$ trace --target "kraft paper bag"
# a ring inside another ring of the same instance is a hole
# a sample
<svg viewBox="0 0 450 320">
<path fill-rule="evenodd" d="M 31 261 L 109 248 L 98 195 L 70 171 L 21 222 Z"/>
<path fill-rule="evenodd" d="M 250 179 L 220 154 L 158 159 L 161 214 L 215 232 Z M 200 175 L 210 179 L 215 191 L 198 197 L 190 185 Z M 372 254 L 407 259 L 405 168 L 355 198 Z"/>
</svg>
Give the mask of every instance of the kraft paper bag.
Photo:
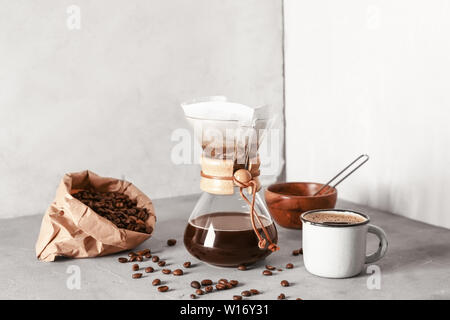
<svg viewBox="0 0 450 320">
<path fill-rule="evenodd" d="M 81 258 L 103 256 L 134 248 L 149 238 L 153 232 L 156 222 L 156 218 L 152 201 L 130 182 L 112 178 L 102 177 L 90 171 L 84 171 L 65 174 L 57 190 L 55 199 L 46 212 L 43 218 L 39 236 L 35 247 L 38 259 L 45 261 L 54 261 L 56 257 L 60 256 L 72 258 Z M 132 200 L 136 199 L 138 208 L 147 208 L 149 216 L 145 223 L 150 233 L 143 233 L 120 228 L 105 218 L 97 214 L 90 208 L 72 196 L 78 191 L 92 189 L 101 192 L 118 192 L 128 195 Z"/>
</svg>

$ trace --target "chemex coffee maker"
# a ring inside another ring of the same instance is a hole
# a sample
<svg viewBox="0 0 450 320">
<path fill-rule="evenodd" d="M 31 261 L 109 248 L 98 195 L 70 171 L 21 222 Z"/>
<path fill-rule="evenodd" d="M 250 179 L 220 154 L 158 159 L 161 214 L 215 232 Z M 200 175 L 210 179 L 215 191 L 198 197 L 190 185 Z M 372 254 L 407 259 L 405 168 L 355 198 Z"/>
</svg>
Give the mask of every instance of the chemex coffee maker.
<svg viewBox="0 0 450 320">
<path fill-rule="evenodd" d="M 197 258 L 209 264 L 228 267 L 250 264 L 262 259 L 278 249 L 277 242 L 277 229 L 259 193 L 261 186 L 258 176 L 260 175 L 260 161 L 258 150 L 265 132 L 274 120 L 264 115 L 264 108 L 251 108 L 247 106 L 227 101 L 225 97 L 208 97 L 182 104 L 185 115 L 194 130 L 194 135 L 201 144 L 202 150 L 201 161 L 201 177 L 200 186 L 203 192 L 191 214 L 184 235 L 184 243 L 188 251 Z"/>
</svg>

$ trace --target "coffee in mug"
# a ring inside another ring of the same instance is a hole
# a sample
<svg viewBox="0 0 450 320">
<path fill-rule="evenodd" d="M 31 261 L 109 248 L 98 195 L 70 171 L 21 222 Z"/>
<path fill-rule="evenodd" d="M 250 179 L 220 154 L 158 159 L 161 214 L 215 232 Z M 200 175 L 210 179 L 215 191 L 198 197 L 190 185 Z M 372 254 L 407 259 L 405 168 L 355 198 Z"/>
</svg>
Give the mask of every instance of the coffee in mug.
<svg viewBox="0 0 450 320">
<path fill-rule="evenodd" d="M 305 267 L 310 273 L 323 277 L 332 278 L 345 278 L 355 276 L 361 272 L 365 264 L 372 263 L 382 258 L 386 252 L 388 244 L 386 235 L 382 229 L 376 226 L 369 224 L 370 218 L 366 215 L 355 211 L 347 210 L 334 209 L 330 210 L 315 210 L 306 212 L 301 215 L 301 219 L 303 223 L 302 239 L 303 255 Z M 370 255 L 366 255 L 366 241 L 367 233 L 372 233 L 376 235 L 380 242 L 378 250 Z"/>
<path fill-rule="evenodd" d="M 358 214 L 350 213 L 352 212 L 347 212 L 337 213 L 333 211 L 326 211 L 324 212 L 320 211 L 318 212 L 314 212 L 305 216 L 305 220 L 313 223 L 326 224 L 356 224 L 365 222 L 366 218 Z"/>
</svg>

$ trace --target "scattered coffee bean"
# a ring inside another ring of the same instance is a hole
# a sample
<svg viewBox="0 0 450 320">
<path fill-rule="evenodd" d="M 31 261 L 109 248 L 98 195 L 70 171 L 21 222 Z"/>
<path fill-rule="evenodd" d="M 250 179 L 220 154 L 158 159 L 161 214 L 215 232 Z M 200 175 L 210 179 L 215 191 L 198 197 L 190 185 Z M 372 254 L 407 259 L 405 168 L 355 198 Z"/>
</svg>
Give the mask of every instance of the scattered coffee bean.
<svg viewBox="0 0 450 320">
<path fill-rule="evenodd" d="M 191 299 L 195 299 L 198 297 L 194 294 L 191 294 L 190 297 Z"/>
<path fill-rule="evenodd" d="M 191 262 L 189 261 L 187 261 L 183 263 L 183 266 L 186 268 L 190 268 L 191 266 Z"/>
<path fill-rule="evenodd" d="M 134 273 L 133 275 L 132 273 L 132 278 L 135 279 L 141 278 L 142 277 L 142 273 Z"/>
<path fill-rule="evenodd" d="M 183 270 L 179 269 L 177 269 L 173 271 L 173 275 L 178 276 L 179 276 L 183 275 Z"/>
<path fill-rule="evenodd" d="M 148 273 L 153 273 L 154 272 L 154 268 L 152 267 L 147 267 L 146 269 L 145 267 L 145 272 Z"/>
<path fill-rule="evenodd" d="M 234 287 L 238 285 L 240 283 L 236 280 L 230 280 L 230 282 L 229 283 Z"/>
<path fill-rule="evenodd" d="M 213 281 L 209 279 L 205 279 L 201 281 L 201 285 L 204 286 L 212 285 L 213 283 Z"/>
<path fill-rule="evenodd" d="M 138 256 L 131 256 L 128 261 L 131 262 L 135 262 L 137 257 Z"/>
<path fill-rule="evenodd" d="M 133 264 L 132 267 L 133 272 L 134 271 L 138 271 L 139 269 L 139 265 L 137 264 Z"/>
<path fill-rule="evenodd" d="M 155 279 L 152 281 L 152 285 L 155 286 L 160 285 L 161 284 L 161 280 L 159 279 Z"/>
<path fill-rule="evenodd" d="M 136 253 L 134 252 L 129 252 L 128 255 L 129 257 L 136 256 Z"/>
<path fill-rule="evenodd" d="M 252 295 L 252 293 L 250 291 L 246 290 L 241 292 L 241 296 L 248 297 Z"/>
<path fill-rule="evenodd" d="M 145 255 L 150 253 L 151 252 L 150 249 L 144 249 L 139 251 L 138 250 L 137 255 L 141 256 L 145 256 Z"/>
<path fill-rule="evenodd" d="M 136 261 L 141 262 L 143 262 L 143 257 L 141 256 L 136 256 Z"/>
<path fill-rule="evenodd" d="M 169 269 L 162 269 L 162 273 L 165 274 L 170 274 L 171 272 L 171 270 Z"/>
<path fill-rule="evenodd" d="M 304 300 L 301 298 L 296 298 L 296 300 Z"/>
<path fill-rule="evenodd" d="M 174 239 L 171 239 L 167 240 L 167 245 L 170 246 L 174 246 L 176 244 L 176 240 Z"/>
<path fill-rule="evenodd" d="M 292 253 L 293 256 L 298 256 L 299 254 L 299 250 L 293 250 Z"/>
<path fill-rule="evenodd" d="M 159 257 L 155 255 L 155 256 L 152 257 L 152 261 L 154 262 L 158 262 L 159 261 Z"/>
<path fill-rule="evenodd" d="M 151 253 L 147 253 L 146 255 L 145 253 L 145 258 L 149 259 L 150 257 L 151 259 L 152 255 Z"/>
<path fill-rule="evenodd" d="M 92 209 L 97 214 L 107 219 L 113 223 L 119 228 L 144 233 L 152 233 L 153 228 L 145 223 L 152 214 L 145 208 L 141 208 L 137 206 L 137 201 L 122 193 L 116 192 L 100 192 L 92 190 L 83 190 L 73 194 L 73 197 Z"/>
<path fill-rule="evenodd" d="M 226 286 L 222 284 L 216 284 L 216 286 L 215 286 L 217 290 L 222 290 L 226 289 Z"/>
<path fill-rule="evenodd" d="M 211 286 L 207 286 L 204 288 L 207 293 L 209 293 L 213 291 L 213 287 Z"/>
<path fill-rule="evenodd" d="M 280 272 L 284 270 L 280 268 L 276 270 Z"/>
<path fill-rule="evenodd" d="M 244 265 L 239 265 L 238 268 L 239 270 L 243 271 L 247 270 L 247 267 Z"/>
<path fill-rule="evenodd" d="M 218 283 L 226 285 L 228 282 L 228 280 L 226 279 L 220 279 L 219 278 Z"/>
<path fill-rule="evenodd" d="M 202 286 L 201 285 L 198 281 L 192 281 L 190 285 L 192 285 L 190 286 L 196 289 L 198 289 Z"/>
<path fill-rule="evenodd" d="M 285 294 L 281 293 L 277 298 L 278 300 L 282 300 L 287 298 L 286 297 Z"/>
<path fill-rule="evenodd" d="M 166 265 L 166 262 L 162 260 L 158 262 L 158 266 L 162 267 Z"/>
<path fill-rule="evenodd" d="M 121 258 L 118 258 L 118 262 L 123 263 L 127 263 L 128 261 L 128 259 L 123 257 L 119 257 Z"/>
<path fill-rule="evenodd" d="M 238 295 L 234 295 L 233 298 L 233 300 L 242 300 L 242 296 Z"/>
<path fill-rule="evenodd" d="M 198 289 L 194 292 L 198 295 L 203 295 L 204 293 L 205 292 L 201 289 Z"/>
<path fill-rule="evenodd" d="M 226 283 L 225 285 L 227 289 L 229 289 L 233 288 L 233 285 L 230 283 Z"/>
<path fill-rule="evenodd" d="M 282 285 L 280 286 L 287 287 L 290 285 L 288 281 L 286 280 L 282 280 L 280 284 Z"/>
<path fill-rule="evenodd" d="M 268 270 L 264 270 L 263 273 L 263 275 L 270 276 L 272 275 L 272 272 Z"/>
<path fill-rule="evenodd" d="M 167 286 L 160 286 L 157 288 L 159 292 L 164 292 L 168 291 L 169 287 Z"/>
<path fill-rule="evenodd" d="M 250 289 L 250 292 L 254 295 L 261 293 L 256 289 Z"/>
<path fill-rule="evenodd" d="M 286 268 L 289 269 L 291 269 L 295 266 L 291 263 L 287 263 L 289 264 L 286 264 Z"/>
<path fill-rule="evenodd" d="M 275 270 L 276 268 L 276 267 L 269 265 L 267 265 L 265 266 L 267 270 Z"/>
</svg>

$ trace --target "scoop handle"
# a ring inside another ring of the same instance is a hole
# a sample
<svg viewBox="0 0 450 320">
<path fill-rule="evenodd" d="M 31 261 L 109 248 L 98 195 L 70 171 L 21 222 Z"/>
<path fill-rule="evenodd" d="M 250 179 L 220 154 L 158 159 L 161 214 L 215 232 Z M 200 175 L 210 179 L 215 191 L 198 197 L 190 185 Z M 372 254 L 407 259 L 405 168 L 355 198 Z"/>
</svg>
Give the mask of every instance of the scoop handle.
<svg viewBox="0 0 450 320">
<path fill-rule="evenodd" d="M 313 196 L 317 196 L 318 195 L 336 179 L 343 174 L 353 165 L 361 159 L 365 159 L 361 163 L 348 173 L 332 186 L 334 188 L 338 185 L 354 172 L 369 160 L 369 156 L 367 154 L 363 154 L 358 157 L 342 170 L 335 176 L 331 179 L 314 194 Z M 327 192 L 323 193 L 326 194 Z"/>
</svg>

